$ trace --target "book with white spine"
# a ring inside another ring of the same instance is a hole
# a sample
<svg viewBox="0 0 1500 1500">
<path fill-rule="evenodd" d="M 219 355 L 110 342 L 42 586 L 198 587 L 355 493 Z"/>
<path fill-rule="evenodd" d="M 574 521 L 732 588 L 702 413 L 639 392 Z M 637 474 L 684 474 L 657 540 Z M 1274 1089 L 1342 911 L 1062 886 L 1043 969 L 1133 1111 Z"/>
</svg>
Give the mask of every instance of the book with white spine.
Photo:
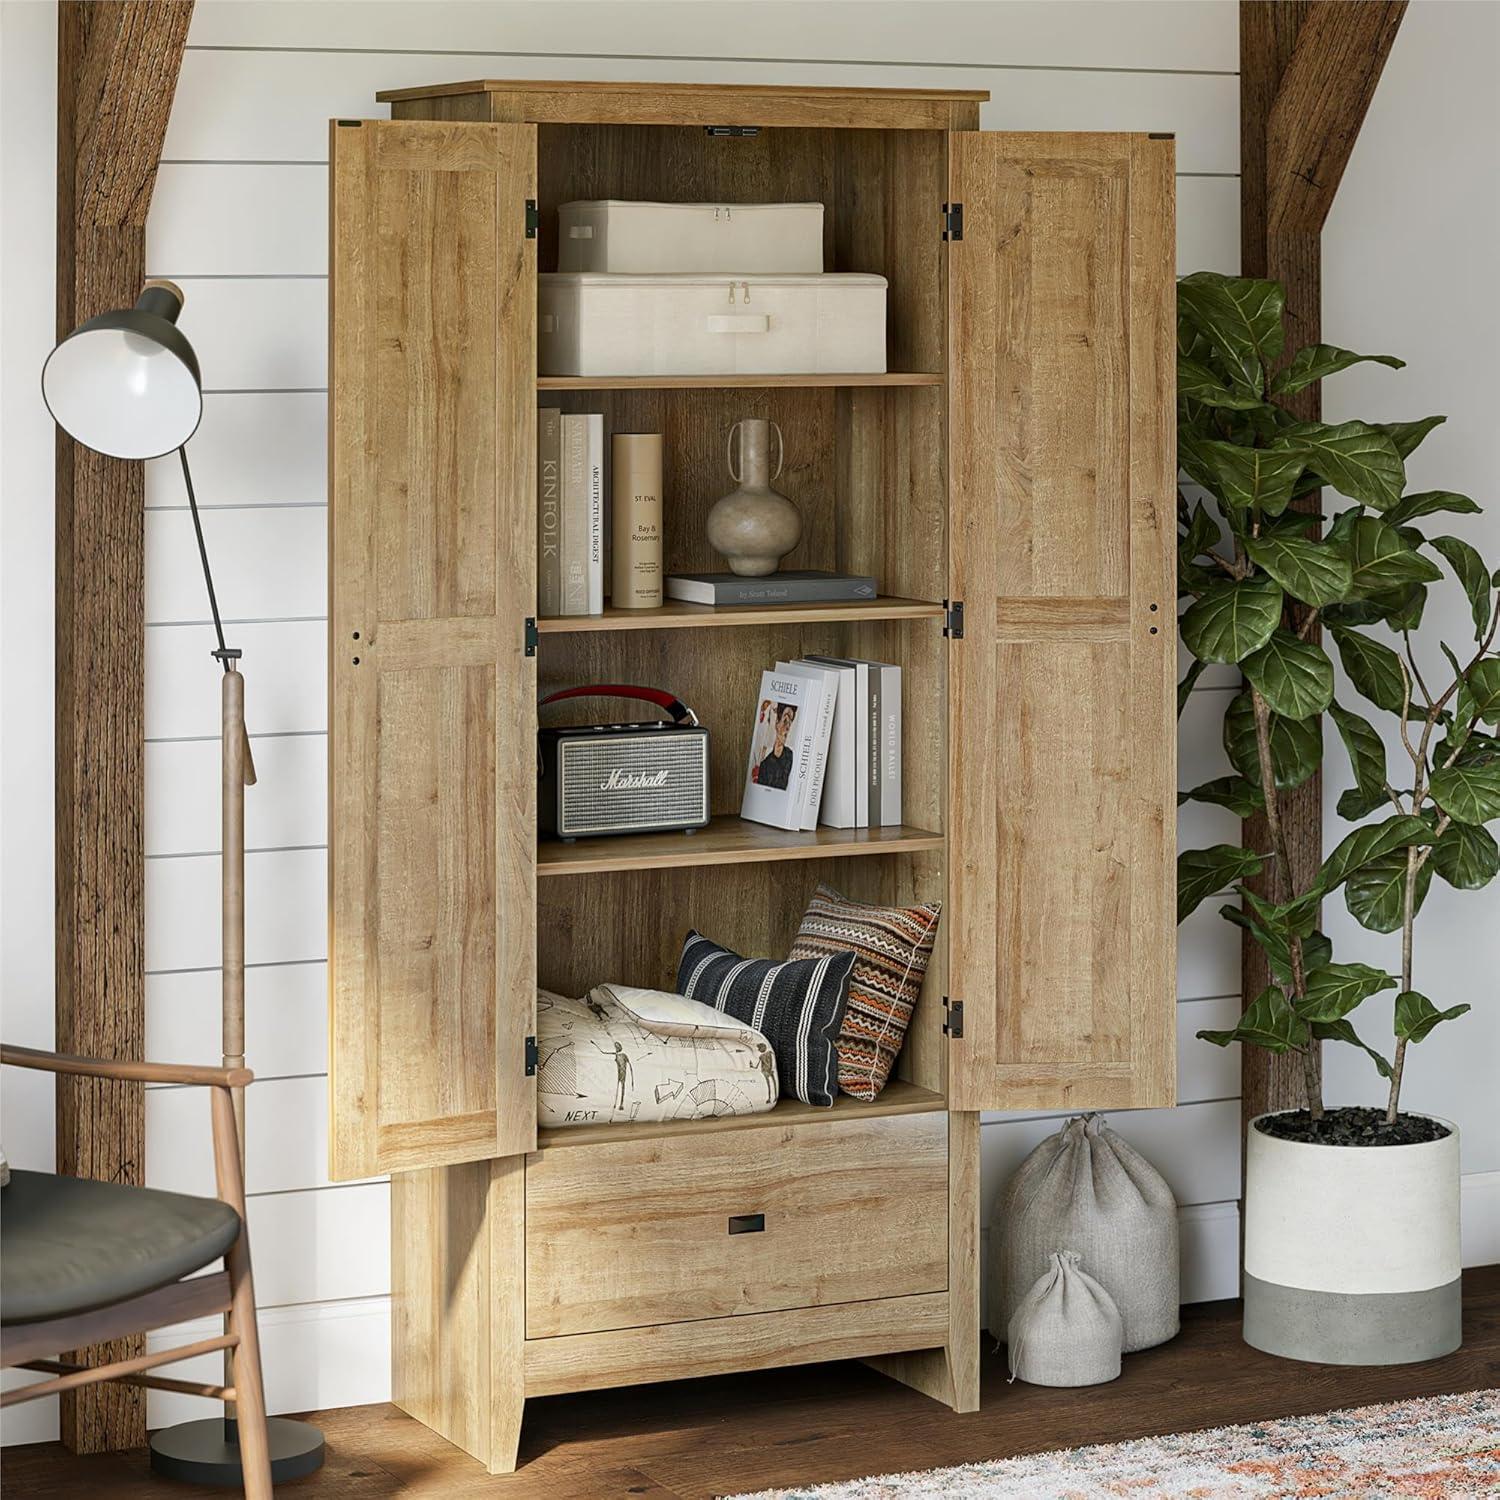
<svg viewBox="0 0 1500 1500">
<path fill-rule="evenodd" d="M 819 822 L 820 808 L 826 785 L 826 776 L 829 759 L 832 729 L 840 683 L 840 669 L 801 660 L 789 662 L 778 661 L 775 669 L 779 672 L 796 673 L 816 680 L 821 684 L 822 692 L 814 732 L 813 761 L 802 809 L 800 826 L 805 831 L 812 831 Z"/>
<path fill-rule="evenodd" d="M 852 659 L 815 655 L 805 659 L 813 663 L 839 669 L 842 677 L 832 731 L 834 746 L 824 787 L 822 821 L 834 827 L 856 828 L 869 826 L 870 760 L 870 664 Z"/>
</svg>

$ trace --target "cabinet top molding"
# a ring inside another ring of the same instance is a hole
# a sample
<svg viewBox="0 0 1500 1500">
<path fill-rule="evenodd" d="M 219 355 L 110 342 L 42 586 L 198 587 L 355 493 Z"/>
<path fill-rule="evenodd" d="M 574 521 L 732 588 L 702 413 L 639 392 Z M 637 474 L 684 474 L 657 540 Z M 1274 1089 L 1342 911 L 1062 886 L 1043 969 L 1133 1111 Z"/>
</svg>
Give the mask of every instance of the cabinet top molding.
<svg viewBox="0 0 1500 1500">
<path fill-rule="evenodd" d="M 991 96 L 982 90 L 891 89 L 732 84 L 593 82 L 532 80 L 473 80 L 377 92 L 377 100 L 398 105 L 416 100 L 462 96 L 488 96 L 489 108 L 478 117 L 534 123 L 607 123 L 921 129 L 976 128 L 978 106 Z"/>
</svg>

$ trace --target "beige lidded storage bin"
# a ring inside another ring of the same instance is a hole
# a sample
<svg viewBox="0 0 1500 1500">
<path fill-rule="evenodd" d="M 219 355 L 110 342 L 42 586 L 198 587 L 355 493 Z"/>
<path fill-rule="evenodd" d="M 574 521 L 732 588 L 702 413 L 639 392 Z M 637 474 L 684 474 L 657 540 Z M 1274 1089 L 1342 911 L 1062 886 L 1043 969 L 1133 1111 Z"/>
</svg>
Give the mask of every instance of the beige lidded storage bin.
<svg viewBox="0 0 1500 1500">
<path fill-rule="evenodd" d="M 819 203 L 715 204 L 590 200 L 565 203 L 559 207 L 559 271 L 641 274 L 722 272 L 729 274 L 809 274 L 823 271 L 823 205 Z"/>
<path fill-rule="evenodd" d="M 591 376 L 841 373 L 883 373 L 886 368 L 886 279 L 880 275 L 851 273 L 796 275 L 642 275 L 560 273 L 539 275 L 538 366 L 540 374 Z"/>
</svg>

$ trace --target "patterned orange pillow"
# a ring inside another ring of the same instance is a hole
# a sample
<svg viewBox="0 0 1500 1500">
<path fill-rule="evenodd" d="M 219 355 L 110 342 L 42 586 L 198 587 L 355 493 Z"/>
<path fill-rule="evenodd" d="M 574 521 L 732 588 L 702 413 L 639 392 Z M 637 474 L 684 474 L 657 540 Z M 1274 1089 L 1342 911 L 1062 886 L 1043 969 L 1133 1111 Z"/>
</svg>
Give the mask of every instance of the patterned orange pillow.
<svg viewBox="0 0 1500 1500">
<path fill-rule="evenodd" d="M 849 984 L 849 1000 L 837 1042 L 839 1090 L 866 1102 L 874 1100 L 886 1083 L 901 1048 L 933 948 L 941 909 L 939 902 L 904 907 L 888 907 L 849 900 L 821 883 L 811 900 L 789 955 L 790 960 L 817 958 L 844 951 L 854 951 L 855 961 Z"/>
</svg>

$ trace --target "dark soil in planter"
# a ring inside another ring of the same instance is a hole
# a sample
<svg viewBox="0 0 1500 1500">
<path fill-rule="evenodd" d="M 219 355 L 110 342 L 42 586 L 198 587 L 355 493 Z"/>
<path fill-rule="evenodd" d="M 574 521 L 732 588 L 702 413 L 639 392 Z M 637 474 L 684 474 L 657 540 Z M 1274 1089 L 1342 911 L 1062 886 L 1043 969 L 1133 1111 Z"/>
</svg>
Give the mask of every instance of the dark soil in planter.
<svg viewBox="0 0 1500 1500">
<path fill-rule="evenodd" d="M 1430 1118 L 1400 1113 L 1394 1125 L 1386 1123 L 1384 1109 L 1368 1107 L 1343 1107 L 1327 1110 L 1320 1121 L 1314 1122 L 1306 1109 L 1275 1114 L 1257 1122 L 1257 1129 L 1275 1138 L 1328 1146 L 1367 1147 L 1409 1145 L 1434 1141 L 1450 1135 L 1449 1128 Z"/>
</svg>

